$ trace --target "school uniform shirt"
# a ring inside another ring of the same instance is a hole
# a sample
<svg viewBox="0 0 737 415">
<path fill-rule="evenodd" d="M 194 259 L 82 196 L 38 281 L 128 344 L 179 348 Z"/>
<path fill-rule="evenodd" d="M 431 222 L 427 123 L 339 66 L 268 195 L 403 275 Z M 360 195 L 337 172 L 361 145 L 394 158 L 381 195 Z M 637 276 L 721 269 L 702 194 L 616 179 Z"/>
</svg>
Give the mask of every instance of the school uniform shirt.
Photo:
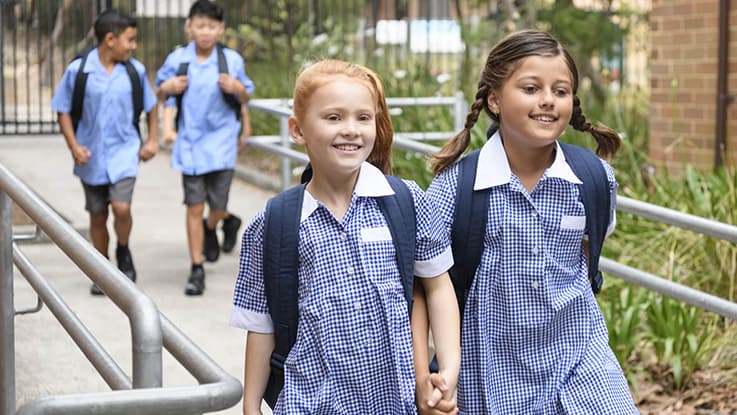
<svg viewBox="0 0 737 415">
<path fill-rule="evenodd" d="M 228 105 L 218 84 L 219 75 L 217 50 L 213 48 L 212 53 L 203 63 L 198 61 L 195 43 L 191 42 L 186 46 L 176 49 L 168 55 L 163 65 L 158 71 L 155 84 L 157 88 L 165 81 L 175 76 L 181 63 L 188 63 L 188 86 L 183 94 L 180 120 L 177 129 L 177 138 L 174 144 L 171 164 L 174 169 L 186 175 L 202 175 L 210 172 L 235 168 L 236 161 L 238 138 L 241 123 L 237 118 L 234 109 Z M 248 93 L 252 94 L 255 88 L 254 84 L 245 72 L 243 59 L 238 53 L 228 48 L 224 48 L 229 74 L 244 84 Z M 170 96 L 164 104 L 169 107 L 176 107 L 176 96 Z"/>
<path fill-rule="evenodd" d="M 297 339 L 284 364 L 285 385 L 273 414 L 415 414 L 413 354 L 408 310 L 388 225 L 378 206 L 376 198 L 394 193 L 383 174 L 374 166 L 364 162 L 348 208 L 341 222 L 321 203 L 305 191 L 300 226 L 298 289 L 299 318 Z M 255 332 L 274 333 L 265 297 L 262 254 L 264 223 L 263 210 L 254 219 L 244 233 L 238 277 L 236 283 L 230 325 Z M 447 232 L 435 214 L 436 209 L 414 182 L 407 181 L 414 199 L 417 220 L 415 276 L 432 277 L 442 274 L 453 265 Z"/>
<path fill-rule="evenodd" d="M 544 173 L 534 189 L 529 193 L 511 171 L 498 131 L 484 146 L 480 152 L 474 189 L 490 188 L 490 203 L 482 256 L 468 295 L 462 326 L 462 354 L 458 401 L 460 411 L 465 414 L 592 414 L 637 414 L 626 380 L 615 356 L 609 348 L 607 328 L 590 286 L 585 255 L 582 248 L 585 229 L 585 213 L 577 184 L 582 183 L 567 163 L 559 145 L 553 163 Z M 437 176 L 428 189 L 427 196 L 434 200 L 448 229 L 452 226 L 459 166 L 455 164 Z M 611 166 L 602 161 L 607 172 L 612 203 L 610 212 L 613 219 L 617 186 Z M 608 234 L 614 229 L 611 222 Z"/>
<path fill-rule="evenodd" d="M 91 185 L 102 185 L 116 183 L 122 179 L 137 176 L 141 140 L 133 123 L 133 105 L 131 80 L 123 63 L 116 64 L 110 75 L 101 64 L 97 47 L 89 52 L 83 71 L 88 74 L 83 103 L 82 117 L 77 128 L 76 141 L 90 150 L 91 156 L 88 162 L 81 166 L 75 164 L 73 173 L 85 183 Z M 74 84 L 82 59 L 76 59 L 69 64 L 52 98 L 51 106 L 58 113 L 69 114 L 71 110 Z M 146 70 L 142 63 L 132 58 L 130 60 L 142 81 L 143 101 L 143 111 L 150 112 L 157 103 L 146 77 Z"/>
</svg>

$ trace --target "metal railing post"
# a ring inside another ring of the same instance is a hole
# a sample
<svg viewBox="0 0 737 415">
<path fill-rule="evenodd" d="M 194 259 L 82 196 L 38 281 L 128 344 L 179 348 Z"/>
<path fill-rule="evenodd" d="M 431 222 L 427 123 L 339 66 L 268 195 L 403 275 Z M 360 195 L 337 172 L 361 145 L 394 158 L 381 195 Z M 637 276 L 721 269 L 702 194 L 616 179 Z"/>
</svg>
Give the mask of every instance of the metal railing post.
<svg viewBox="0 0 737 415">
<path fill-rule="evenodd" d="M 0 190 L 0 415 L 12 415 L 15 411 L 15 367 L 14 302 L 12 247 L 12 207 L 8 194 Z"/>
<path fill-rule="evenodd" d="M 282 190 L 286 190 L 291 185 L 291 163 L 288 157 L 284 156 L 281 158 Z M 280 116 L 280 138 L 282 147 L 287 148 L 290 146 L 290 142 L 288 121 L 288 117 L 284 116 Z M 285 107 L 288 105 L 286 100 L 284 100 L 281 105 Z"/>
</svg>

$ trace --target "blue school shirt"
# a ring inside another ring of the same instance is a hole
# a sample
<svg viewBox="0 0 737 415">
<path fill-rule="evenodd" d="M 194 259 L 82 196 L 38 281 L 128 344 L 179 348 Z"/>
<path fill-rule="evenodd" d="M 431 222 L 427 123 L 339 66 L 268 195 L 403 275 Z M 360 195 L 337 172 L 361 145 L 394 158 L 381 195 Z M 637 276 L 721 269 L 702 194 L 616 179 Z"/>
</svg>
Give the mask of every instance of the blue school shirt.
<svg viewBox="0 0 737 415">
<path fill-rule="evenodd" d="M 92 154 L 88 162 L 82 166 L 74 165 L 74 172 L 84 183 L 92 185 L 102 185 L 116 183 L 122 179 L 137 176 L 141 139 L 133 124 L 133 106 L 131 81 L 124 64 L 120 63 L 115 65 L 112 74 L 108 74 L 100 62 L 98 51 L 95 47 L 89 53 L 84 70 L 88 75 L 86 84 L 82 116 L 75 135 L 78 143 L 88 148 Z M 69 64 L 52 98 L 51 107 L 58 113 L 69 114 L 71 111 L 73 88 L 82 59 L 77 59 Z M 146 70 L 142 63 L 131 57 L 131 62 L 136 69 L 143 85 L 143 110 L 149 113 L 157 103 L 146 77 Z"/>
<path fill-rule="evenodd" d="M 458 399 L 459 408 L 463 414 L 637 414 L 627 383 L 615 356 L 609 347 L 607 327 L 589 284 L 586 258 L 582 248 L 585 228 L 585 213 L 576 184 L 581 183 L 567 163 L 559 145 L 553 163 L 546 171 L 530 194 L 511 171 L 498 131 L 481 149 L 474 189 L 491 188 L 483 254 L 468 295 L 462 326 L 462 357 Z M 426 193 L 438 206 L 446 226 L 450 230 L 454 215 L 458 168 L 457 163 L 438 175 Z M 617 186 L 611 166 L 602 161 L 607 172 L 612 203 L 610 210 L 613 219 Z M 613 230 L 613 220 L 608 233 Z"/>
<path fill-rule="evenodd" d="M 165 81 L 175 76 L 181 63 L 188 62 L 188 86 L 183 95 L 182 104 L 182 114 L 177 128 L 178 132 L 172 155 L 172 168 L 187 175 L 202 175 L 210 172 L 234 168 L 236 163 L 238 136 L 241 124 L 236 117 L 235 111 L 226 103 L 219 85 L 218 54 L 216 48 L 203 63 L 198 62 L 195 43 L 191 41 L 187 46 L 179 48 L 170 53 L 157 73 L 156 84 L 157 89 Z M 246 74 L 242 57 L 235 51 L 225 48 L 224 53 L 228 66 L 229 73 L 244 84 L 248 93 L 252 94 L 255 88 L 254 84 Z M 176 100 L 174 96 L 170 96 L 164 105 L 176 108 Z"/>
<path fill-rule="evenodd" d="M 285 386 L 273 414 L 415 414 L 413 355 L 408 310 L 389 229 L 375 197 L 394 194 L 384 175 L 374 166 L 364 162 L 349 207 L 341 223 L 322 203 L 305 191 L 299 234 L 299 319 L 297 339 L 284 364 Z M 244 232 L 238 277 L 236 283 L 230 324 L 253 332 L 274 333 L 264 294 L 262 249 L 265 213 L 261 210 Z M 436 214 L 436 209 L 414 182 L 408 182 L 415 202 L 417 221 L 415 275 L 419 277 L 435 277 L 445 272 L 453 264 L 448 235 Z"/>
</svg>

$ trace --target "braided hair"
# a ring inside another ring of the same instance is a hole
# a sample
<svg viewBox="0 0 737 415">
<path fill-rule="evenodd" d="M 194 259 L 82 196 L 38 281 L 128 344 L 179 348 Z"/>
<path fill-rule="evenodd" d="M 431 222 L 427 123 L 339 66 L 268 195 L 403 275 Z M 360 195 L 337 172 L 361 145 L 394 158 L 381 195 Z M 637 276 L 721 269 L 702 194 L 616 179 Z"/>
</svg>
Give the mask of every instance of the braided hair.
<svg viewBox="0 0 737 415">
<path fill-rule="evenodd" d="M 530 56 L 539 56 L 548 57 L 563 56 L 570 71 L 573 83 L 573 112 L 569 124 L 578 131 L 590 133 L 597 142 L 596 154 L 604 158 L 612 156 L 618 149 L 621 143 L 619 135 L 610 128 L 603 126 L 594 126 L 586 120 L 580 105 L 580 101 L 576 94 L 579 83 L 578 71 L 574 60 L 562 44 L 546 32 L 535 30 L 521 30 L 508 35 L 493 47 L 488 56 L 479 81 L 476 94 L 462 130 L 444 145 L 440 151 L 431 158 L 431 171 L 436 174 L 443 171 L 455 162 L 470 145 L 471 131 L 483 109 L 496 125 L 500 123 L 499 115 L 491 111 L 488 104 L 490 94 L 501 89 L 505 80 L 519 67 L 521 60 Z"/>
</svg>

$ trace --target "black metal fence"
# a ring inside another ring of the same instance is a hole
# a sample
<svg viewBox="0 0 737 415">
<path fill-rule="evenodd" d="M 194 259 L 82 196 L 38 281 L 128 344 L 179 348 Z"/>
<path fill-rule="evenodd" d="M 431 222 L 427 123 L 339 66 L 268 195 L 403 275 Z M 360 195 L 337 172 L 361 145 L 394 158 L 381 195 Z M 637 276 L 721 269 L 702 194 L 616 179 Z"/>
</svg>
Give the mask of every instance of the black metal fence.
<svg viewBox="0 0 737 415">
<path fill-rule="evenodd" d="M 449 0 L 218 0 L 225 7 L 226 32 L 224 42 L 244 55 L 250 75 L 250 65 L 258 63 L 267 68 L 259 74 L 270 74 L 268 67 L 286 69 L 282 88 L 262 89 L 257 90 L 259 98 L 285 96 L 301 63 L 313 56 L 333 56 L 357 61 L 387 70 L 397 67 L 411 55 L 415 59 L 430 61 L 439 68 L 453 68 L 459 64 L 458 55 L 463 48 L 460 26 L 454 18 L 456 11 Z M 145 64 L 151 81 L 167 54 L 174 48 L 185 42 L 184 23 L 192 0 L 0 0 L 0 42 L 3 46 L 0 58 L 2 73 L 0 80 L 0 134 L 52 133 L 57 131 L 56 116 L 50 108 L 51 97 L 69 61 L 82 49 L 95 43 L 91 25 L 99 11 L 112 7 L 118 8 L 136 17 L 138 25 L 138 48 L 134 56 Z M 496 1 L 491 1 L 476 14 L 487 15 L 496 8 Z"/>
</svg>

